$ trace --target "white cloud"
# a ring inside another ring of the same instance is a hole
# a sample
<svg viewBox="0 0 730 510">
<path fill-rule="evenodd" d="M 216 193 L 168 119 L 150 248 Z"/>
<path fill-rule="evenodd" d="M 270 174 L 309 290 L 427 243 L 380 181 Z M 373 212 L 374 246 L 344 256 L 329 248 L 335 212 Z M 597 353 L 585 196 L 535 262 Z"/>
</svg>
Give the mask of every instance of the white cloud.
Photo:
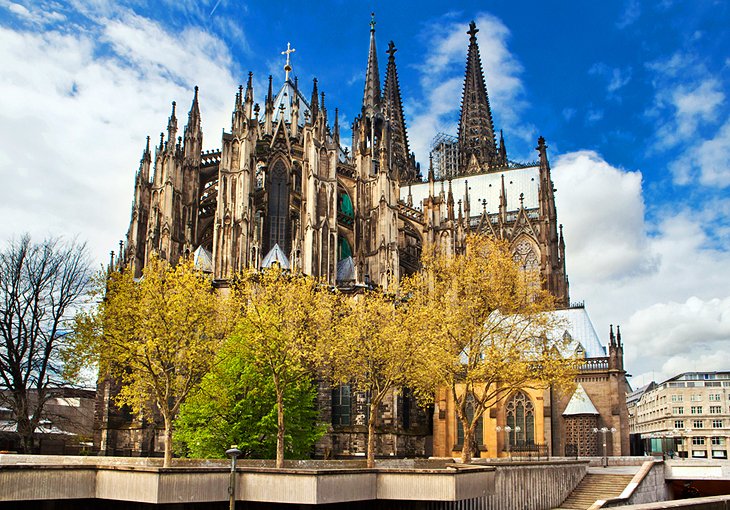
<svg viewBox="0 0 730 510">
<path fill-rule="evenodd" d="M 690 145 L 680 157 L 669 165 L 671 171 L 677 184 L 686 185 L 696 181 L 703 185 L 724 188 L 730 186 L 730 137 L 730 118 L 717 132 L 713 138 Z"/>
<path fill-rule="evenodd" d="M 616 24 L 617 28 L 623 29 L 632 24 L 636 22 L 639 18 L 641 14 L 641 7 L 638 0 L 629 0 L 625 2 L 625 6 L 623 11 L 619 19 Z"/>
<path fill-rule="evenodd" d="M 555 161 L 553 175 L 558 190 L 556 196 L 559 218 L 565 224 L 566 256 L 573 300 L 584 300 L 600 334 L 604 339 L 610 323 L 622 325 L 626 369 L 637 376 L 632 383 L 636 386 L 647 383 L 653 378 L 661 380 L 686 370 L 724 368 L 730 353 L 730 273 L 723 268 L 730 267 L 730 236 L 725 235 L 730 217 L 729 200 L 711 200 L 699 211 L 668 205 L 656 211 L 654 221 L 644 220 L 644 202 L 641 187 L 641 174 L 614 167 L 592 152 L 583 151 L 564 155 Z"/>
<path fill-rule="evenodd" d="M 407 125 L 412 148 L 421 162 L 426 161 L 432 139 L 439 131 L 455 135 L 458 128 L 458 120 L 469 39 L 467 34 L 468 20 L 454 20 L 450 14 L 427 26 L 422 35 L 428 42 L 429 49 L 419 70 L 421 74 L 420 83 L 424 96 L 417 104 L 408 102 L 405 106 L 407 118 L 412 119 Z M 524 90 L 520 75 L 523 69 L 516 57 L 510 53 L 507 44 L 510 32 L 500 19 L 488 14 L 480 14 L 474 19 L 480 31 L 477 35 L 485 78 L 495 123 L 495 129 L 504 128 L 507 146 L 509 151 L 511 137 L 534 142 L 535 127 L 520 122 L 519 116 L 525 105 Z"/>
<path fill-rule="evenodd" d="M 36 33 L 0 28 L 0 59 L 3 63 L 0 100 L 0 153 L 13 156 L 0 159 L 0 180 L 13 185 L 14 193 L 8 193 L 0 208 L 5 219 L 0 230 L 0 238 L 6 239 L 19 232 L 28 231 L 39 237 L 51 234 L 80 235 L 89 241 L 97 261 L 102 262 L 125 234 L 129 219 L 133 181 L 146 134 L 150 134 L 154 143 L 158 132 L 165 129 L 172 99 L 178 102 L 179 133 L 181 133 L 192 96 L 192 88 L 199 79 L 205 146 L 218 146 L 220 129 L 228 125 L 235 87 L 229 54 L 221 42 L 203 31 L 188 29 L 179 34 L 171 34 L 147 19 L 126 12 L 72 33 L 61 32 L 62 28 Z"/>
<path fill-rule="evenodd" d="M 606 89 L 609 97 L 615 97 L 615 93 L 629 83 L 632 77 L 632 69 L 628 67 L 624 69 L 618 68 L 612 68 L 604 63 L 600 62 L 593 65 L 589 70 L 589 74 L 601 76 L 605 78 L 607 82 Z"/>
</svg>

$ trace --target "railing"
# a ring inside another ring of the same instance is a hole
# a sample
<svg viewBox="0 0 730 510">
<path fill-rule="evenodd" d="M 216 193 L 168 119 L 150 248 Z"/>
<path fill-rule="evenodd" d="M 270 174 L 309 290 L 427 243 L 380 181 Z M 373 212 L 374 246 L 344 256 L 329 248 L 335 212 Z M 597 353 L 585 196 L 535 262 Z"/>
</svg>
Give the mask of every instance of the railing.
<svg viewBox="0 0 730 510">
<path fill-rule="evenodd" d="M 526 442 L 518 442 L 517 444 L 511 445 L 510 450 L 512 456 L 525 457 L 529 459 L 535 458 L 535 460 L 539 460 L 542 458 L 548 458 L 549 456 L 547 445 L 542 443 Z"/>
<path fill-rule="evenodd" d="M 579 369 L 581 372 L 596 371 L 606 371 L 609 367 L 609 357 L 603 357 L 601 358 L 588 358 L 580 365 Z"/>
</svg>

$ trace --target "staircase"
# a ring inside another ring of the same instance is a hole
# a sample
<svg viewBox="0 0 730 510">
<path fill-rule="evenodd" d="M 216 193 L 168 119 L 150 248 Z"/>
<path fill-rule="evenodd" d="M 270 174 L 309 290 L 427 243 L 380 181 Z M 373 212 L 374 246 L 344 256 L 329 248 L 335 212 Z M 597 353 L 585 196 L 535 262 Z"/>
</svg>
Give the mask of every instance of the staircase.
<svg viewBox="0 0 730 510">
<path fill-rule="evenodd" d="M 620 495 L 632 479 L 634 475 L 606 474 L 594 474 L 588 473 L 562 504 L 559 509 L 579 509 L 586 510 L 598 500 L 605 500 Z"/>
</svg>

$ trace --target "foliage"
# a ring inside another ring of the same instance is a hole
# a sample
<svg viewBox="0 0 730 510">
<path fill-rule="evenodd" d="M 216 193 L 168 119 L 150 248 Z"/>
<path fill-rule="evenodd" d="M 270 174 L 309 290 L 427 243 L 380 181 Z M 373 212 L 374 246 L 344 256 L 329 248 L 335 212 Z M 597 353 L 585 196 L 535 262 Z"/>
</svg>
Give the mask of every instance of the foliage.
<svg viewBox="0 0 730 510">
<path fill-rule="evenodd" d="M 74 242 L 65 242 L 57 238 L 50 238 L 35 244 L 27 234 L 15 241 L 11 241 L 0 253 L 0 390 L 0 405 L 11 409 L 23 452 L 30 453 L 34 450 L 34 433 L 44 416 L 44 408 L 49 399 L 55 397 L 54 388 L 64 384 L 60 354 L 66 343 L 66 324 L 78 303 L 87 291 L 91 273 L 89 259 L 85 245 Z"/>
<path fill-rule="evenodd" d="M 370 408 L 368 426 L 368 444 L 367 457 L 368 467 L 374 467 L 375 451 L 375 431 L 378 415 L 378 407 L 387 394 L 406 384 L 408 374 L 419 359 L 415 343 L 418 338 L 412 334 L 411 319 L 404 303 L 397 302 L 394 298 L 377 291 L 370 291 L 351 297 L 340 297 L 337 308 L 339 312 L 335 317 L 335 323 L 328 341 L 320 343 L 327 351 L 325 358 L 331 359 L 330 378 L 336 384 L 350 384 L 353 389 L 368 393 L 370 398 Z"/>
<path fill-rule="evenodd" d="M 327 320 L 331 307 L 328 303 L 332 295 L 326 288 L 321 287 L 315 278 L 284 273 L 279 267 L 273 267 L 262 272 L 242 275 L 231 296 L 238 312 L 236 319 L 236 334 L 241 340 L 242 353 L 250 359 L 259 372 L 271 375 L 277 406 L 277 436 L 276 467 L 283 467 L 286 437 L 285 413 L 286 403 L 284 397 L 287 392 L 309 378 L 314 368 L 315 348 L 317 335 L 332 324 Z"/>
<path fill-rule="evenodd" d="M 98 362 L 101 375 L 118 379 L 123 387 L 116 397 L 117 403 L 128 405 L 137 413 L 153 417 L 157 411 L 165 423 L 165 466 L 171 462 L 172 422 L 185 398 L 209 370 L 216 352 L 228 330 L 220 295 L 214 291 L 209 280 L 194 267 L 192 260 L 181 261 L 173 268 L 163 261 L 153 257 L 145 267 L 142 278 L 136 282 L 130 272 L 111 272 L 98 292 L 105 295 L 93 312 L 79 314 L 76 321 L 74 349 L 69 354 L 70 367 L 77 368 L 80 362 Z"/>
<path fill-rule="evenodd" d="M 555 315 L 548 313 L 554 306 L 553 297 L 541 287 L 537 272 L 521 271 L 512 258 L 506 243 L 471 234 L 466 240 L 466 253 L 462 256 L 449 256 L 424 250 L 423 270 L 404 282 L 403 289 L 410 296 L 409 307 L 419 326 L 423 362 L 415 367 L 410 376 L 411 384 L 422 398 L 430 398 L 439 387 L 450 389 L 455 404 L 457 417 L 461 420 L 464 430 L 463 462 L 471 461 L 471 440 L 478 420 L 487 409 L 520 388 L 542 388 L 550 384 L 569 385 L 575 376 L 576 360 L 561 357 L 562 338 L 549 339 L 549 334 L 559 325 Z M 473 407 L 473 413 L 466 412 L 469 401 Z"/>
<path fill-rule="evenodd" d="M 276 453 L 277 425 L 277 410 L 274 384 L 272 376 L 259 370 L 245 354 L 246 349 L 242 349 L 240 336 L 233 335 L 219 352 L 213 368 L 181 407 L 180 413 L 175 422 L 175 450 L 183 455 L 201 458 L 214 458 L 225 457 L 225 451 L 234 443 L 243 452 L 242 456 L 249 458 L 273 458 Z M 318 414 L 315 408 L 316 388 L 309 378 L 302 378 L 284 390 L 287 456 L 291 458 L 304 458 L 309 455 L 314 444 L 324 432 L 324 428 L 316 423 Z"/>
</svg>

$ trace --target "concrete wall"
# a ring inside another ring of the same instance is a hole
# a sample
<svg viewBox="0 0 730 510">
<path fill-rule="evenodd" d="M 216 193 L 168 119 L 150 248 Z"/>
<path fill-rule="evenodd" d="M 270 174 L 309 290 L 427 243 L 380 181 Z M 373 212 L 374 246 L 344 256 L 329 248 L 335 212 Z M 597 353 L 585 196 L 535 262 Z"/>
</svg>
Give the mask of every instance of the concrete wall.
<svg viewBox="0 0 730 510">
<path fill-rule="evenodd" d="M 644 504 L 626 506 L 622 507 L 627 510 L 647 510 L 670 509 L 701 510 L 730 510 L 730 495 L 717 496 L 702 498 L 691 499 Z"/>
<path fill-rule="evenodd" d="M 587 472 L 588 463 L 584 461 L 552 461 L 554 462 L 504 463 L 492 464 L 497 468 L 494 494 L 486 497 L 451 503 L 433 503 L 427 507 L 434 510 L 513 510 L 517 509 L 546 510 L 558 507 L 579 483 Z"/>
<path fill-rule="evenodd" d="M 617 498 L 613 498 L 600 505 L 593 505 L 599 508 L 606 508 L 630 505 L 661 502 L 671 499 L 668 487 L 664 478 L 664 466 L 662 462 L 647 461 L 633 478 L 621 495 Z"/>
</svg>

